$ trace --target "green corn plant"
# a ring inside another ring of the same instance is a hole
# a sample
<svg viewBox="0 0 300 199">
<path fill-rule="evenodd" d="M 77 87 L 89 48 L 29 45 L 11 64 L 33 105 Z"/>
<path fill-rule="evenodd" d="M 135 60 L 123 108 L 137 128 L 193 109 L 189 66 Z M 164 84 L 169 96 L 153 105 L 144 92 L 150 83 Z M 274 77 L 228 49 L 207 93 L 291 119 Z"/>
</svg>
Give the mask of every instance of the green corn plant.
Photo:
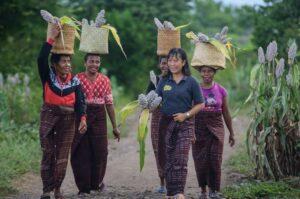
<svg viewBox="0 0 300 199">
<path fill-rule="evenodd" d="M 277 53 L 277 43 L 274 41 L 267 46 L 266 55 L 261 47 L 258 50 L 258 58 L 259 64 L 255 65 L 252 70 L 250 76 L 250 84 L 251 92 L 244 104 L 250 102 L 254 105 L 251 114 L 252 119 L 247 132 L 247 138 L 246 140 L 248 153 L 256 165 L 256 177 L 261 178 L 273 178 L 277 180 L 291 175 L 296 176 L 300 176 L 300 132 L 299 128 L 300 114 L 300 71 L 299 66 L 296 62 L 295 58 L 297 53 L 297 46 L 294 41 L 289 47 L 287 62 L 282 58 L 278 60 Z"/>
<path fill-rule="evenodd" d="M 158 96 L 155 92 L 156 91 L 152 91 L 147 94 L 148 95 L 141 94 L 139 95 L 138 100 L 130 102 L 124 107 L 123 107 L 119 113 L 121 120 L 121 124 L 120 122 L 119 126 L 123 125 L 126 121 L 126 120 L 131 114 L 136 113 L 139 115 L 138 125 L 137 140 L 139 144 L 139 160 L 140 172 L 143 169 L 145 160 L 146 150 L 146 144 L 145 146 L 146 139 L 148 132 L 148 125 L 150 116 L 150 112 L 154 110 L 160 105 L 162 98 Z"/>
</svg>

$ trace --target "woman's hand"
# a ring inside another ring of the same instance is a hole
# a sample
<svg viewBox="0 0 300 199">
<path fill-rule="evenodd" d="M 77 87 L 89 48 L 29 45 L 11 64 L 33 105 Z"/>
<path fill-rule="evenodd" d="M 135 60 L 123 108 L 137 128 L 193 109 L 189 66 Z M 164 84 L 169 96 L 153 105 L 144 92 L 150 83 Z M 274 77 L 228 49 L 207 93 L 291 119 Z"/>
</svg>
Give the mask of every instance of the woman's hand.
<svg viewBox="0 0 300 199">
<path fill-rule="evenodd" d="M 118 143 L 120 140 L 120 130 L 118 128 L 114 128 L 113 130 L 114 138 L 117 139 Z"/>
<path fill-rule="evenodd" d="M 79 128 L 78 129 L 80 134 L 84 134 L 85 133 L 87 129 L 87 125 L 86 120 L 81 120 L 79 126 Z"/>
<path fill-rule="evenodd" d="M 58 25 L 54 25 L 56 26 L 52 26 L 52 28 L 49 32 L 47 39 L 47 41 L 50 39 L 55 40 L 56 36 L 57 38 L 60 33 L 60 29 Z"/>
<path fill-rule="evenodd" d="M 182 122 L 186 120 L 186 118 L 187 118 L 185 113 L 176 113 L 178 114 L 173 114 L 174 120 L 174 121 L 178 122 Z"/>
<path fill-rule="evenodd" d="M 233 147 L 235 143 L 234 134 L 230 134 L 229 137 L 229 143 L 231 147 Z"/>
</svg>

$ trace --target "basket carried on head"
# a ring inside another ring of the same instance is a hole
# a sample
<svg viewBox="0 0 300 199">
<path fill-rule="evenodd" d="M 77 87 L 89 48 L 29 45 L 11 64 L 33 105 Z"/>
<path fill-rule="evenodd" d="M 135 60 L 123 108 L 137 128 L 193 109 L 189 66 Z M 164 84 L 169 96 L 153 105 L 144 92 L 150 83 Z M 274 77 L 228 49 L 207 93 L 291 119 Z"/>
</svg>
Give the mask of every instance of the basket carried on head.
<svg viewBox="0 0 300 199">
<path fill-rule="evenodd" d="M 225 57 L 222 53 L 221 51 L 220 51 L 213 45 L 211 43 L 197 42 L 195 46 L 194 54 L 190 65 L 197 69 L 203 66 L 208 66 L 212 67 L 216 69 L 224 69 L 226 68 L 225 65 L 226 62 Z"/>
<path fill-rule="evenodd" d="M 167 55 L 172 48 L 179 48 L 181 47 L 180 36 L 180 30 L 158 30 L 157 41 L 157 55 Z"/>
<path fill-rule="evenodd" d="M 75 36 L 78 36 L 77 29 L 79 29 L 74 20 L 66 16 L 64 16 L 60 18 L 54 17 L 52 14 L 45 10 L 41 10 L 40 12 L 43 19 L 48 23 L 47 34 L 47 39 L 49 35 L 51 30 L 57 26 L 61 27 L 60 28 L 60 33 L 58 37 L 53 39 L 56 41 L 54 43 L 51 51 L 52 53 L 61 54 L 74 54 L 74 44 Z"/>
<path fill-rule="evenodd" d="M 108 54 L 109 52 L 108 47 L 108 43 L 109 29 L 92 26 L 86 23 L 82 23 L 82 30 L 80 44 L 79 50 L 87 53 L 104 54 Z"/>
<path fill-rule="evenodd" d="M 187 26 L 189 24 L 177 27 L 173 27 L 175 26 L 170 22 L 168 21 L 164 21 L 162 24 L 161 22 L 158 18 L 154 18 L 154 22 L 157 28 L 158 28 L 157 41 L 157 55 L 162 56 L 166 56 L 172 48 L 179 48 L 181 47 L 180 34 L 180 29 Z"/>
<path fill-rule="evenodd" d="M 52 53 L 61 54 L 74 54 L 74 49 L 75 31 L 76 31 L 74 27 L 70 26 L 71 25 L 64 24 L 62 27 L 61 32 L 57 38 L 56 37 L 51 51 Z M 53 27 L 54 29 L 55 24 L 51 23 L 48 23 L 47 36 Z"/>
<path fill-rule="evenodd" d="M 227 37 L 228 27 L 224 26 L 220 32 L 215 34 L 214 38 L 210 38 L 206 35 L 201 32 L 197 35 L 192 32 L 187 32 L 186 37 L 190 39 L 195 43 L 195 47 L 193 57 L 190 65 L 197 69 L 201 68 L 203 66 L 209 66 L 215 69 L 225 69 L 226 60 L 227 58 L 234 67 L 235 65 L 235 56 L 234 49 L 232 49 L 232 45 L 230 42 L 230 38 Z"/>
<path fill-rule="evenodd" d="M 89 24 L 88 19 L 82 19 L 82 29 L 80 45 L 79 50 L 87 53 L 98 54 L 107 54 L 109 53 L 108 44 L 109 30 L 110 31 L 125 57 L 127 58 L 126 54 L 125 53 L 121 44 L 121 42 L 116 29 L 112 26 L 108 24 L 104 24 L 106 23 L 105 14 L 105 10 L 101 10 L 97 15 L 95 21 L 91 20 Z"/>
</svg>

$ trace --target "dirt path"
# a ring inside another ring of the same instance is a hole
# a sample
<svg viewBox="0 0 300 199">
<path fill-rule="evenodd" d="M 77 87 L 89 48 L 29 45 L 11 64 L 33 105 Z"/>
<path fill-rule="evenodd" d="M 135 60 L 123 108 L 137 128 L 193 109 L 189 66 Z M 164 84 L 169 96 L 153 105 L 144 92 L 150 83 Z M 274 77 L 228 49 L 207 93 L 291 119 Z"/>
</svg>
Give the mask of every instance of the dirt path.
<svg viewBox="0 0 300 199">
<path fill-rule="evenodd" d="M 138 164 L 138 146 L 135 135 L 135 131 L 131 131 L 128 137 L 122 139 L 120 143 L 116 143 L 113 139 L 109 143 L 109 153 L 107 171 L 105 179 L 105 182 L 107 186 L 105 193 L 92 195 L 84 198 L 96 198 L 105 199 L 114 198 L 123 199 L 128 198 L 132 199 L 161 198 L 163 196 L 154 192 L 159 182 L 155 161 L 150 138 L 150 134 L 148 134 L 147 143 L 147 152 L 144 169 L 140 174 Z M 42 189 L 40 177 L 36 174 L 28 173 L 23 176 L 14 183 L 19 192 L 18 195 L 7 197 L 8 198 L 28 199 L 39 198 Z M 192 157 L 190 152 L 188 176 L 186 187 L 186 194 L 187 198 L 196 198 L 199 192 Z M 62 188 L 64 195 L 68 198 L 78 198 L 77 195 L 78 190 L 75 185 L 70 163 Z M 241 139 L 241 135 L 246 129 L 248 121 L 242 117 L 234 119 L 234 127 L 237 139 L 237 145 Z M 224 163 L 234 152 L 234 148 L 230 148 L 228 144 L 228 134 L 226 134 L 224 153 L 223 157 Z M 222 187 L 229 184 L 230 182 L 226 168 L 223 168 Z M 132 128 L 136 130 L 136 120 L 129 123 L 133 123 Z"/>
</svg>

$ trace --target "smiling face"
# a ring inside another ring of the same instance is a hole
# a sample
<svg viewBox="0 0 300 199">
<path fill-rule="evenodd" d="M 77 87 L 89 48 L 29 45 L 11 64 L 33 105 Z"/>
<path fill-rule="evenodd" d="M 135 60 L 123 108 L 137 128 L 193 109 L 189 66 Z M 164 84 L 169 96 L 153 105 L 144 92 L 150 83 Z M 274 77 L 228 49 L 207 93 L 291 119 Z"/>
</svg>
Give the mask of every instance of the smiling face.
<svg viewBox="0 0 300 199">
<path fill-rule="evenodd" d="M 160 57 L 159 69 L 160 67 L 161 73 L 162 75 L 166 75 L 168 72 L 168 62 L 166 57 L 162 57 L 161 59 Z"/>
<path fill-rule="evenodd" d="M 57 64 L 56 62 L 54 65 L 55 69 L 59 74 L 63 76 L 71 72 L 71 57 L 66 55 L 62 55 L 59 60 Z"/>
<path fill-rule="evenodd" d="M 180 56 L 172 56 L 170 57 L 169 57 L 168 61 L 168 65 L 169 69 L 172 74 L 178 74 L 182 73 L 183 66 L 185 65 L 185 61 L 182 60 Z"/>
<path fill-rule="evenodd" d="M 92 74 L 92 75 L 97 73 L 99 69 L 101 61 L 100 60 L 100 56 L 98 55 L 88 55 L 85 62 L 86 71 L 90 74 Z"/>
<path fill-rule="evenodd" d="M 206 66 L 204 66 L 200 68 L 199 71 L 204 83 L 209 84 L 213 82 L 215 73 L 216 72 L 213 68 Z"/>
</svg>

